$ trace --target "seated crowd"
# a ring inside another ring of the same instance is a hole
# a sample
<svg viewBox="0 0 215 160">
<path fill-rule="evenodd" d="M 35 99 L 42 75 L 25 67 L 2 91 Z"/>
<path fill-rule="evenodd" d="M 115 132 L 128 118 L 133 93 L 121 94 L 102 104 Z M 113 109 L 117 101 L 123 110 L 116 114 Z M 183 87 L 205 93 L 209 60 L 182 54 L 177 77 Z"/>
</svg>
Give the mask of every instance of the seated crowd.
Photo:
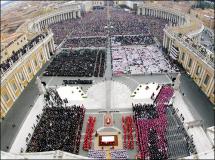
<svg viewBox="0 0 215 160">
<path fill-rule="evenodd" d="M 150 35 L 126 35 L 124 36 L 115 36 L 113 41 L 112 43 L 113 45 L 118 44 L 123 45 L 121 46 L 128 45 L 149 45 L 154 43 L 153 37 Z"/>
<path fill-rule="evenodd" d="M 133 121 L 132 116 L 128 116 L 124 117 L 123 115 L 122 120 L 123 136 L 124 137 L 123 146 L 124 149 L 134 149 L 134 145 L 133 132 Z"/>
<path fill-rule="evenodd" d="M 79 80 L 63 80 L 63 85 L 74 84 L 91 84 L 94 82 L 91 80 L 83 80 L 77 79 Z"/>
<path fill-rule="evenodd" d="M 120 149 L 122 150 L 112 150 L 110 151 L 111 157 L 111 159 L 115 160 L 122 159 L 127 160 L 128 158 L 128 152 L 126 150 Z"/>
<path fill-rule="evenodd" d="M 144 104 L 146 105 L 138 104 L 134 104 L 133 107 L 133 111 L 134 115 L 136 118 L 147 119 L 154 119 L 158 117 L 157 110 L 156 112 L 156 107 L 152 104 Z"/>
<path fill-rule="evenodd" d="M 121 149 L 118 149 L 114 150 L 110 150 L 110 153 L 111 159 L 117 160 L 120 159 L 124 159 L 124 160 L 128 159 L 128 154 L 126 150 Z M 107 154 L 105 150 L 89 150 L 88 155 L 89 158 L 92 159 L 107 159 Z"/>
<path fill-rule="evenodd" d="M 35 37 L 29 42 L 22 47 L 22 48 L 15 52 L 13 52 L 12 56 L 9 58 L 4 62 L 3 61 L 0 65 L 2 74 L 3 73 L 6 72 L 9 68 L 23 56 L 30 50 L 38 43 L 47 36 L 47 33 L 42 33 L 44 34 L 40 34 Z"/>
<path fill-rule="evenodd" d="M 175 136 L 178 131 L 179 133 L 179 130 L 175 130 L 175 132 L 173 132 L 169 128 L 169 114 L 167 113 L 169 106 L 168 104 L 171 98 L 173 97 L 174 91 L 172 87 L 168 85 L 164 85 L 155 99 L 153 104 L 151 105 L 146 104 L 142 105 L 143 104 L 137 104 L 133 105 L 134 119 L 135 125 L 136 123 L 136 128 L 137 144 L 140 157 L 144 159 L 167 159 L 171 155 L 170 151 L 174 151 L 174 149 L 167 147 L 171 147 L 175 145 L 169 145 L 169 138 L 166 137 L 169 136 Z M 188 146 L 184 145 L 185 146 L 182 145 L 180 150 L 189 150 Z M 177 152 L 178 156 L 182 155 L 183 157 L 182 152 Z M 183 128 L 183 125 L 180 127 Z M 184 128 L 183 131 L 185 131 Z"/>
<path fill-rule="evenodd" d="M 86 128 L 86 131 L 83 144 L 83 150 L 88 151 L 90 149 L 91 149 L 92 142 L 94 129 L 95 124 L 96 120 L 96 117 L 90 116 L 89 116 Z"/>
<path fill-rule="evenodd" d="M 105 150 L 92 150 L 92 149 L 88 151 L 88 157 L 91 159 L 106 159 L 106 155 L 107 157 L 106 152 Z"/>
<path fill-rule="evenodd" d="M 106 47 L 107 43 L 107 38 L 105 37 L 78 37 L 76 38 L 71 38 L 67 39 L 63 46 L 61 47 L 64 48 L 74 48 L 89 47 L 87 48 L 92 47 Z"/>
<path fill-rule="evenodd" d="M 183 155 L 183 157 L 189 156 L 191 152 L 191 154 L 197 154 L 197 152 L 194 144 L 192 134 L 190 137 L 188 134 L 183 125 L 184 118 L 183 117 L 181 113 L 180 117 L 177 115 L 178 109 L 174 109 L 171 104 L 167 109 L 168 125 L 166 137 L 167 137 L 168 147 L 168 158 L 169 156 L 172 160 L 175 157 L 180 157 L 178 156 Z"/>
<path fill-rule="evenodd" d="M 147 109 L 146 105 L 142 105 L 142 109 L 140 104 L 138 105 L 133 105 L 134 117 L 134 118 L 136 125 L 137 145 L 138 145 L 140 156 L 143 158 L 156 159 L 160 157 L 159 159 L 166 159 L 167 157 L 167 141 L 165 136 L 166 134 L 167 122 L 167 118 L 165 112 L 163 112 L 159 113 L 161 109 L 165 110 L 166 106 L 163 105 L 159 107 L 163 107 L 162 109 L 158 108 L 156 104 L 147 107 L 151 107 L 152 109 L 153 110 Z M 163 86 L 159 93 L 157 97 L 157 101 L 165 97 L 165 98 L 169 100 L 173 95 L 169 94 L 165 96 L 161 96 L 159 95 L 167 92 L 162 92 L 162 88 L 168 88 L 171 92 L 172 94 L 172 90 L 173 89 L 168 86 Z M 151 137 L 151 132 L 155 134 Z M 156 108 L 155 111 L 153 108 Z M 143 116 L 141 115 L 146 114 Z"/>
<path fill-rule="evenodd" d="M 54 103 L 46 103 L 49 105 L 46 105 L 43 109 L 43 113 L 38 124 L 36 126 L 33 134 L 31 138 L 29 143 L 27 145 L 27 151 L 25 152 L 40 152 L 47 151 L 60 150 L 76 154 L 78 154 L 80 145 L 81 132 L 83 125 L 84 118 L 85 112 L 85 108 L 82 106 L 75 106 L 77 105 L 66 107 L 61 105 L 55 104 L 58 106 L 52 105 L 55 103 L 60 100 L 53 99 L 55 96 L 56 98 L 60 95 L 53 95 L 56 93 L 54 90 L 50 90 L 52 91 L 46 95 L 46 101 L 51 101 Z"/>
<path fill-rule="evenodd" d="M 178 69 L 176 65 L 172 65 L 164 56 L 160 50 L 155 46 L 153 45 L 149 45 L 151 46 L 123 46 L 113 47 L 112 50 L 112 55 L 113 75 L 118 76 L 116 75 L 127 74 L 143 74 L 147 73 L 150 74 L 159 73 L 174 72 L 178 71 Z"/>
<path fill-rule="evenodd" d="M 43 74 L 45 76 L 63 76 L 84 77 L 93 77 L 91 76 L 98 77 L 102 77 L 104 73 L 105 61 L 105 51 L 103 50 L 94 50 L 87 49 L 83 50 L 64 50 L 54 58 Z"/>
<path fill-rule="evenodd" d="M 153 160 L 162 159 L 167 159 L 166 155 L 163 154 L 166 154 L 161 152 L 162 150 L 158 148 L 157 141 L 159 137 L 157 134 L 158 133 L 154 130 L 156 129 L 150 129 L 148 135 L 148 141 L 149 139 L 148 143 L 150 155 L 150 159 L 155 159 Z"/>
</svg>

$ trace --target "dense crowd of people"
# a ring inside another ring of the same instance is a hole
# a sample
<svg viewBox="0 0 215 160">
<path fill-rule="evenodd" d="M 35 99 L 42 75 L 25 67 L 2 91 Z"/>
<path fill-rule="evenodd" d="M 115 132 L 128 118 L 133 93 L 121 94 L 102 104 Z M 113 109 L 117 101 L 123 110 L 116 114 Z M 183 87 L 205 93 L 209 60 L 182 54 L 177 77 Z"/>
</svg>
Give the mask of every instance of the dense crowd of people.
<svg viewBox="0 0 215 160">
<path fill-rule="evenodd" d="M 163 29 L 168 22 L 168 20 L 163 19 L 151 16 L 142 16 L 133 14 L 122 9 L 110 8 L 110 21 L 111 29 L 108 31 L 107 27 L 104 27 L 108 25 L 107 9 L 106 9 L 92 11 L 85 14 L 82 18 L 78 19 L 74 19 L 61 22 L 51 25 L 50 27 L 54 33 L 55 40 L 56 44 L 60 44 L 65 37 L 70 33 L 71 33 L 70 37 L 66 43 L 64 47 L 98 46 L 97 44 L 100 44 L 103 46 L 106 40 L 102 38 L 85 38 L 93 35 L 93 37 L 98 36 L 107 36 L 109 32 L 110 36 L 123 35 L 142 35 L 146 37 L 152 37 L 150 36 L 156 37 L 161 43 L 163 38 Z M 72 38 L 76 36 L 78 38 Z"/>
<path fill-rule="evenodd" d="M 167 142 L 166 138 L 167 124 L 167 118 L 165 110 L 167 106 L 166 103 L 172 98 L 173 94 L 173 88 L 167 85 L 162 87 L 157 97 L 156 97 L 154 105 L 148 106 L 152 108 L 152 111 L 146 107 L 147 105 L 137 105 L 133 105 L 134 117 L 135 122 L 136 124 L 136 128 L 137 142 L 138 148 L 140 155 L 142 158 L 157 159 L 157 158 L 162 159 L 167 159 L 168 154 L 167 153 Z M 156 106 L 156 110 L 157 111 L 153 110 Z M 153 112 L 157 112 L 156 114 Z"/>
<path fill-rule="evenodd" d="M 134 115 L 136 118 L 147 119 L 154 119 L 158 117 L 157 110 L 156 112 L 156 107 L 152 104 L 143 104 L 145 105 L 139 104 L 134 104 L 133 107 L 133 111 Z"/>
<path fill-rule="evenodd" d="M 106 155 L 107 157 L 106 152 L 105 150 L 92 150 L 92 149 L 88 151 L 88 157 L 92 159 L 106 159 Z"/>
<path fill-rule="evenodd" d="M 112 150 L 110 151 L 111 157 L 111 159 L 116 160 L 120 159 L 121 160 L 121 159 L 126 160 L 128 159 L 128 152 L 126 150 L 120 149 L 122 150 L 119 149 L 117 150 Z"/>
<path fill-rule="evenodd" d="M 163 38 L 163 28 L 169 21 L 158 18 L 147 16 L 138 16 L 122 10 L 112 8 L 110 12 L 111 16 L 110 23 L 113 26 L 109 33 L 112 37 L 112 44 L 117 46 L 119 44 L 120 46 L 112 48 L 112 62 L 113 74 L 116 75 L 128 73 L 133 74 L 152 73 L 173 72 L 177 70 L 176 66 L 172 66 L 165 58 L 159 50 L 153 44 L 155 43 L 153 38 L 156 37 L 161 42 Z M 83 125 L 85 113 L 85 108 L 82 106 L 63 106 L 64 102 L 60 97 L 56 90 L 50 88 L 44 96 L 46 103 L 40 120 L 36 127 L 31 139 L 27 146 L 27 152 L 38 152 L 56 150 L 60 150 L 77 154 L 79 151 L 80 146 L 81 132 Z M 167 110 L 168 104 L 173 95 L 173 88 L 165 84 L 161 89 L 154 101 L 154 104 L 132 104 L 133 108 L 133 117 L 127 116 L 122 118 L 123 138 L 124 149 L 134 149 L 133 129 L 133 120 L 135 125 L 138 150 L 139 155 L 144 159 L 168 159 L 168 150 L 167 133 L 168 123 Z M 63 48 L 96 47 L 105 47 L 107 44 L 107 37 L 108 32 L 105 28 L 108 22 L 107 17 L 107 9 L 87 13 L 83 18 L 60 22 L 53 25 L 51 27 L 55 37 L 55 41 L 58 45 L 70 32 L 71 34 L 64 44 Z M 105 68 L 105 50 L 89 49 L 73 50 L 64 50 L 54 58 L 43 74 L 45 76 L 99 77 L 103 76 Z M 107 159 L 106 150 L 91 150 L 94 128 L 96 120 L 95 117 L 90 116 L 87 123 L 85 136 L 82 149 L 88 151 L 88 158 Z M 111 159 L 128 159 L 128 154 L 126 150 L 110 150 Z M 79 80 L 63 80 L 63 85 L 72 84 L 92 84 L 92 80 Z M 38 37 L 36 42 L 31 42 L 28 48 L 30 48 L 42 38 L 44 38 L 44 34 L 40 37 Z M 123 45 L 145 45 L 140 47 L 126 47 Z M 195 150 L 191 143 L 188 143 L 191 150 Z M 16 61 L 18 53 L 11 60 Z M 193 142 L 188 135 L 186 140 Z M 5 69 L 7 65 L 1 65 L 1 68 Z"/>
<path fill-rule="evenodd" d="M 94 128 L 96 120 L 96 117 L 90 116 L 89 117 L 87 123 L 85 135 L 83 145 L 83 150 L 88 151 L 90 148 L 91 150 L 93 137 Z"/>
<path fill-rule="evenodd" d="M 134 126 L 133 124 L 133 120 L 132 116 L 128 116 L 124 117 L 123 115 L 122 120 L 123 136 L 123 148 L 126 149 L 134 149 L 134 145 L 133 130 Z"/>
<path fill-rule="evenodd" d="M 183 155 L 185 157 L 190 155 L 190 153 L 193 154 L 197 154 L 196 148 L 193 142 L 193 137 L 188 135 L 187 131 L 185 130 L 183 122 L 184 120 L 182 113 L 179 117 L 177 114 L 178 109 L 175 109 L 171 106 L 169 106 L 168 108 L 167 106 L 168 125 L 166 137 L 167 137 L 168 147 L 168 157 L 171 157 L 172 160 L 174 157 L 178 157 L 181 155 Z"/>
<path fill-rule="evenodd" d="M 162 53 L 157 47 L 153 45 L 148 45 L 150 46 L 121 46 L 113 47 L 112 50 L 112 57 L 113 75 L 130 74 L 145 74 L 145 73 L 149 74 L 171 72 L 177 72 L 178 70 L 177 66 L 172 64 L 166 59 Z"/>
<path fill-rule="evenodd" d="M 62 106 L 62 99 L 59 103 L 59 96 L 56 90 L 52 89 L 47 91 L 47 93 L 44 97 L 46 101 L 46 105 L 43 109 L 43 113 L 37 125 L 31 138 L 29 143 L 28 143 L 26 152 L 40 152 L 47 151 L 60 150 L 72 153 L 78 154 L 80 145 L 81 133 L 82 128 L 85 114 L 85 108 L 82 106 L 75 106 L 77 105 L 69 106 Z M 37 118 L 39 119 L 39 115 Z"/>
<path fill-rule="evenodd" d="M 150 159 L 155 159 L 153 160 L 162 159 L 167 159 L 166 155 L 163 154 L 165 153 L 160 152 L 160 148 L 159 150 L 157 143 L 158 136 L 156 130 L 152 128 L 153 129 L 149 129 L 148 137 L 149 141 L 149 145 Z"/>
<path fill-rule="evenodd" d="M 68 37 L 63 45 L 63 48 L 81 48 L 106 47 L 107 45 L 108 33 L 111 37 L 111 41 L 113 46 L 118 45 L 122 46 L 127 45 L 144 45 L 145 47 L 136 49 L 134 48 L 120 48 L 112 50 L 112 63 L 113 75 L 130 74 L 160 73 L 171 72 L 175 72 L 176 67 L 171 64 L 156 47 L 145 45 L 151 45 L 155 43 L 155 37 L 162 43 L 163 35 L 163 29 L 168 22 L 167 20 L 166 20 L 151 16 L 136 15 L 130 12 L 117 8 L 110 8 L 110 21 L 108 20 L 107 13 L 107 8 L 103 8 L 105 9 L 91 11 L 82 16 L 80 19 L 74 19 L 61 22 L 50 26 L 54 33 L 55 39 L 57 39 L 56 43 L 59 44 L 67 35 Z M 57 72 L 53 70 L 60 66 L 55 66 L 56 64 L 48 70 L 44 75 L 52 75 L 75 76 L 73 68 L 65 73 Z M 98 76 L 103 75 L 103 73 L 99 74 L 97 69 L 94 73 L 85 72 L 85 75 L 82 70 L 76 68 L 76 63 L 73 63 L 76 72 L 82 72 L 77 75 L 89 76 L 89 77 L 93 76 L 97 77 Z M 109 23 L 111 27 L 108 30 L 107 27 Z"/>
<path fill-rule="evenodd" d="M 1 68 L 1 72 L 4 73 L 6 71 L 15 63 L 30 50 L 38 43 L 47 36 L 47 33 L 42 33 L 44 34 L 40 34 L 35 37 L 29 42 L 22 47 L 22 48 L 15 52 L 13 50 L 12 56 L 5 61 L 6 62 L 1 62 L 0 66 Z"/>
<path fill-rule="evenodd" d="M 115 45 L 123 45 L 121 46 L 128 45 L 148 45 L 153 44 L 155 43 L 153 39 L 153 36 L 151 35 L 147 36 L 143 35 L 126 35 L 122 36 L 117 36 L 113 37 L 112 44 Z"/>
<path fill-rule="evenodd" d="M 113 159 L 117 160 L 120 159 L 124 159 L 124 160 L 128 159 L 128 152 L 125 150 L 121 149 L 118 149 L 114 150 L 110 150 L 110 158 Z M 92 159 L 107 159 L 107 154 L 106 150 L 89 150 L 88 155 L 89 158 Z"/>
<path fill-rule="evenodd" d="M 26 151 L 27 152 L 39 152 L 56 150 L 60 150 L 72 153 L 79 153 L 80 140 L 81 136 L 81 132 L 83 123 L 84 115 L 84 110 L 82 107 L 78 106 L 72 106 L 70 107 L 50 107 L 44 108 L 42 118 L 41 118 L 39 123 L 36 127 L 33 135 Z"/>
<path fill-rule="evenodd" d="M 98 77 L 102 77 L 104 73 L 105 67 L 105 51 L 103 50 L 95 50 L 86 49 L 84 50 L 63 50 L 60 54 L 56 55 L 56 56 L 47 68 L 43 74 L 45 76 L 64 76 L 83 77 L 93 77 L 91 76 Z"/>
<path fill-rule="evenodd" d="M 107 43 L 107 37 L 79 37 L 81 38 L 77 37 L 75 38 L 71 38 L 67 39 L 63 46 L 61 47 L 64 48 L 76 48 L 89 47 L 87 48 L 94 47 L 106 47 Z"/>
<path fill-rule="evenodd" d="M 166 159 L 170 157 L 175 157 L 179 156 L 183 154 L 189 156 L 189 150 L 191 154 L 195 151 L 195 147 L 189 142 L 191 141 L 184 128 L 183 125 L 178 125 L 182 121 L 177 122 L 177 126 L 172 118 L 177 116 L 175 115 L 171 116 L 167 111 L 170 106 L 169 103 L 172 97 L 173 97 L 174 91 L 172 87 L 168 85 L 164 85 L 155 99 L 153 104 L 132 104 L 133 108 L 134 117 L 134 121 L 136 125 L 136 130 L 137 144 L 140 157 L 144 159 Z M 180 149 L 175 149 L 174 146 L 177 146 L 175 141 L 170 138 L 175 135 L 175 139 L 179 137 L 183 136 L 186 140 L 179 145 Z M 180 132 L 181 135 L 177 133 Z"/>
</svg>

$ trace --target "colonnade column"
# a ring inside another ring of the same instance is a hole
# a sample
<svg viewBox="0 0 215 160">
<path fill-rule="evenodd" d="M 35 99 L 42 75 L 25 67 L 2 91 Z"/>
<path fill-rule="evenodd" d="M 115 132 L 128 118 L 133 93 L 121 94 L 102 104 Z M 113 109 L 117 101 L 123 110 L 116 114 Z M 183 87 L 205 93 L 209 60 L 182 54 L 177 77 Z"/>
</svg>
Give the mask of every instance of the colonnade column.
<svg viewBox="0 0 215 160">
<path fill-rule="evenodd" d="M 167 50 L 168 52 L 169 50 L 170 42 L 170 38 L 166 35 L 165 47 Z"/>
<path fill-rule="evenodd" d="M 199 83 L 199 86 L 201 86 L 203 82 L 205 73 L 206 71 L 206 69 L 203 69 L 201 75 L 200 74 L 201 79 Z"/>
<path fill-rule="evenodd" d="M 164 31 L 163 43 L 163 47 L 166 48 L 165 46 L 166 36 L 166 35 Z"/>
<path fill-rule="evenodd" d="M 140 8 L 138 8 L 137 13 L 137 15 L 140 15 Z"/>
<path fill-rule="evenodd" d="M 27 69 L 25 65 L 23 67 L 23 72 L 28 82 L 30 82 L 30 78 L 27 72 Z"/>
<path fill-rule="evenodd" d="M 191 73 L 190 71 L 191 77 L 194 75 L 196 66 L 197 65 L 197 61 L 194 61 L 193 67 L 191 69 Z"/>
<path fill-rule="evenodd" d="M 144 16 L 146 13 L 146 8 L 144 8 L 142 10 Z"/>
<path fill-rule="evenodd" d="M 33 62 L 33 60 L 30 61 L 33 71 L 33 72 L 35 75 L 37 71 L 36 70 L 35 66 Z"/>
<path fill-rule="evenodd" d="M 209 85 L 208 86 L 208 90 L 207 88 L 208 91 L 207 96 L 211 96 L 209 95 L 213 92 L 214 88 L 214 79 L 212 78 L 211 77 L 211 81 Z"/>
<path fill-rule="evenodd" d="M 168 41 L 168 36 L 166 34 L 165 37 L 164 47 L 167 49 Z"/>
<path fill-rule="evenodd" d="M 4 100 L 1 100 L 1 108 L 3 112 L 4 113 L 0 116 L 3 116 L 7 113 L 8 109 L 6 106 L 8 105 L 4 104 L 6 103 L 2 101 Z M 1 113 L 2 113 L 2 112 L 1 111 Z"/>
<path fill-rule="evenodd" d="M 73 16 L 76 20 L 76 14 L 77 13 L 73 12 Z"/>
<path fill-rule="evenodd" d="M 50 53 L 48 44 L 48 42 L 45 46 L 47 53 L 49 60 L 51 56 L 50 57 Z"/>
<path fill-rule="evenodd" d="M 169 42 L 168 51 L 169 51 L 172 45 L 173 40 L 170 38 Z"/>
<path fill-rule="evenodd" d="M 23 92 L 21 91 L 25 88 L 21 85 L 21 81 L 17 74 L 15 74 L 15 78 L 18 84 L 18 86 L 21 92 Z"/>
<path fill-rule="evenodd" d="M 188 63 L 189 59 L 189 57 L 188 52 L 185 57 L 184 64 L 184 68 L 187 68 Z"/>
<path fill-rule="evenodd" d="M 78 14 L 79 19 L 81 16 L 80 11 L 77 12 Z"/>
<path fill-rule="evenodd" d="M 42 63 L 41 57 L 40 57 L 38 53 L 34 53 L 36 54 L 36 58 L 38 62 L 39 67 L 41 68 L 43 64 Z"/>
<path fill-rule="evenodd" d="M 9 95 L 10 93 L 10 96 L 14 102 L 16 98 L 16 97 L 11 88 L 9 84 L 7 82 L 6 87 L 7 88 Z"/>
<path fill-rule="evenodd" d="M 53 55 L 55 49 L 54 47 L 53 40 L 53 39 L 51 39 L 49 43 L 50 44 L 50 48 Z"/>
<path fill-rule="evenodd" d="M 46 60 L 49 60 L 48 54 L 45 48 L 45 45 L 43 45 L 42 50 L 45 56 Z"/>
</svg>

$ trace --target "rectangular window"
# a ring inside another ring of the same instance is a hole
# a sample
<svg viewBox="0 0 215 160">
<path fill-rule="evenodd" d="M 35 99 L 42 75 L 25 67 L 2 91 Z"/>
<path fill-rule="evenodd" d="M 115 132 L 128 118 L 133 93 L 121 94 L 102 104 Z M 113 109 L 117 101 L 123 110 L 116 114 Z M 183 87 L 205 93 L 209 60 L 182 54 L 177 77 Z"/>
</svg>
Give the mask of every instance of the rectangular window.
<svg viewBox="0 0 215 160">
<path fill-rule="evenodd" d="M 183 61 L 185 57 L 185 53 L 182 53 L 182 59 Z"/>
<path fill-rule="evenodd" d="M 207 74 L 204 81 L 204 84 L 207 85 L 210 79 L 209 75 Z"/>
<path fill-rule="evenodd" d="M 201 72 L 201 67 L 199 65 L 196 70 L 196 75 L 199 75 Z"/>
<path fill-rule="evenodd" d="M 14 91 L 18 90 L 17 89 L 17 87 L 15 83 L 13 83 L 12 86 Z"/>
<path fill-rule="evenodd" d="M 31 73 L 31 69 L 29 65 L 28 68 L 28 72 Z"/>
<path fill-rule="evenodd" d="M 23 82 L 25 80 L 24 76 L 22 72 L 19 73 L 19 77 Z"/>
<path fill-rule="evenodd" d="M 192 63 L 192 59 L 190 58 L 188 65 L 189 69 L 191 67 Z"/>
<path fill-rule="evenodd" d="M 3 98 L 5 102 L 8 102 L 9 100 L 9 96 L 5 93 L 4 95 L 3 93 Z"/>
</svg>

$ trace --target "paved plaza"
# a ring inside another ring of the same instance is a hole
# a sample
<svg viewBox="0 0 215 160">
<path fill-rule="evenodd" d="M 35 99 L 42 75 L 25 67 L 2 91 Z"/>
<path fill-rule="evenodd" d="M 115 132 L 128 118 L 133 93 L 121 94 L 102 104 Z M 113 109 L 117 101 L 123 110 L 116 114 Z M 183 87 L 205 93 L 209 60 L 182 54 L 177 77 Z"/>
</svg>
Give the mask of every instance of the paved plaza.
<svg viewBox="0 0 215 160">
<path fill-rule="evenodd" d="M 1 147 L 3 151 L 9 151 L 10 148 L 14 140 L 26 117 L 31 110 L 32 106 L 37 99 L 39 92 L 36 84 L 35 83 L 36 77 L 31 82 L 26 88 L 23 92 L 21 96 L 17 99 L 14 105 L 10 110 L 7 115 L 1 123 Z M 181 79 L 181 93 L 184 93 L 183 99 L 188 106 L 190 111 L 194 117 L 198 120 L 203 120 L 204 128 L 211 127 L 214 123 L 214 116 L 213 112 L 214 112 L 213 106 L 206 97 L 199 89 L 195 84 L 192 79 L 189 78 L 188 75 L 182 74 Z M 171 83 L 171 78 L 167 75 L 140 75 L 136 76 L 126 75 L 128 76 L 116 77 L 112 77 L 112 80 L 126 85 L 130 90 L 134 90 L 138 85 L 140 83 L 154 82 L 161 83 Z M 48 86 L 52 86 L 61 85 L 64 79 L 76 79 L 78 78 L 62 77 L 42 77 L 41 80 L 46 82 Z M 104 78 L 96 78 L 92 77 L 87 79 L 93 79 L 95 84 L 104 82 Z M 87 91 L 93 85 L 80 85 L 86 93 Z M 98 114 L 98 109 L 89 109 L 88 112 L 92 114 Z M 131 113 L 131 109 L 121 109 L 121 113 L 126 112 Z M 42 73 L 48 64 L 37 74 L 39 75 Z M 14 123 L 16 127 L 12 127 Z M 84 77 L 79 79 L 85 79 Z"/>
</svg>

